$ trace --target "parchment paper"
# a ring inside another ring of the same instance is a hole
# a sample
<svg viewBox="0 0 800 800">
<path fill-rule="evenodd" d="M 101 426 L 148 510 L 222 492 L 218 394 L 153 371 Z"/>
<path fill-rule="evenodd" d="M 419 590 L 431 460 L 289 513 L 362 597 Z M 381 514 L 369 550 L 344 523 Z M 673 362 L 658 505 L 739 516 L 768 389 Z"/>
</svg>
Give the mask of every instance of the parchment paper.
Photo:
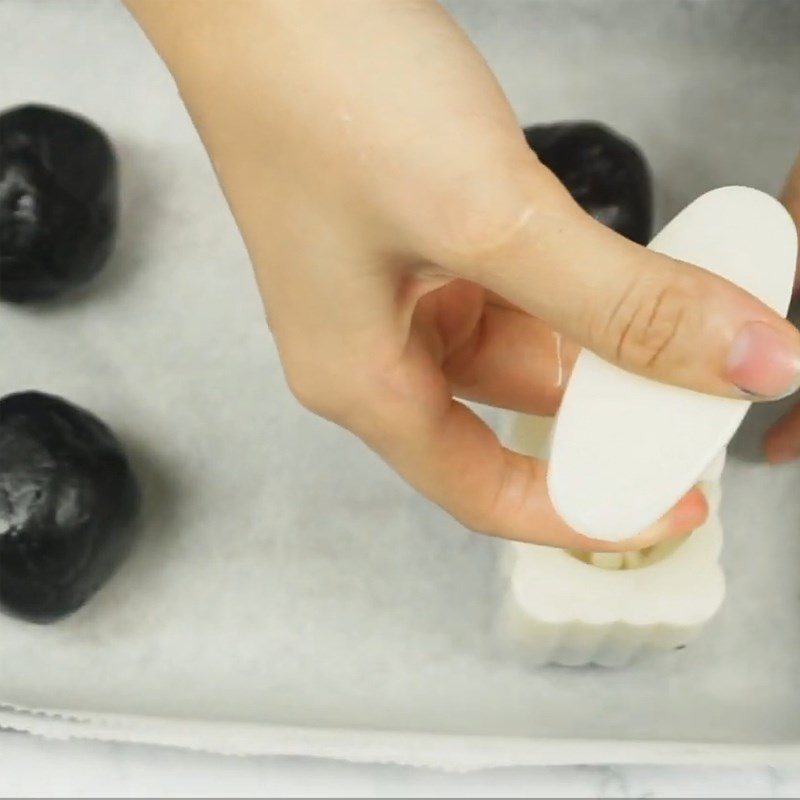
<svg viewBox="0 0 800 800">
<path fill-rule="evenodd" d="M 724 480 L 725 564 L 730 589 L 724 610 L 698 643 L 623 671 L 549 669 L 531 672 L 501 655 L 492 636 L 496 542 L 472 535 L 412 492 L 353 437 L 299 409 L 285 387 L 242 246 L 203 151 L 167 74 L 121 6 L 112 2 L 6 2 L 0 3 L 0 107 L 35 99 L 83 112 L 106 128 L 119 147 L 124 204 L 120 243 L 107 274 L 79 299 L 41 311 L 0 307 L 0 393 L 36 388 L 65 396 L 102 416 L 130 447 L 144 482 L 147 504 L 142 536 L 130 561 L 85 609 L 62 623 L 41 628 L 0 616 L 0 704 L 72 713 L 71 735 L 85 735 L 87 720 L 106 733 L 105 714 L 139 718 L 110 730 L 160 730 L 140 718 L 159 717 L 190 746 L 192 719 L 204 730 L 270 730 L 268 751 L 292 750 L 292 731 L 307 731 L 305 753 L 401 758 L 368 732 L 387 731 L 415 744 L 418 761 L 478 764 L 474 746 L 456 759 L 459 740 L 424 736 L 495 737 L 495 762 L 554 751 L 541 740 L 607 743 L 673 741 L 770 747 L 800 741 L 800 467 L 771 469 L 749 460 L 773 407 L 752 415 L 734 444 Z M 653 164 L 662 221 L 709 187 L 738 182 L 776 192 L 800 141 L 800 5 L 784 2 L 615 2 L 452 3 L 454 9 L 492 64 L 524 123 L 570 118 L 600 118 L 639 141 Z M 349 730 L 349 746 L 326 748 L 312 733 Z M 43 731 L 43 718 L 8 712 L 0 722 Z M 196 746 L 242 751 L 228 740 L 197 734 Z M 51 735 L 62 735 L 69 720 L 56 720 Z"/>
</svg>

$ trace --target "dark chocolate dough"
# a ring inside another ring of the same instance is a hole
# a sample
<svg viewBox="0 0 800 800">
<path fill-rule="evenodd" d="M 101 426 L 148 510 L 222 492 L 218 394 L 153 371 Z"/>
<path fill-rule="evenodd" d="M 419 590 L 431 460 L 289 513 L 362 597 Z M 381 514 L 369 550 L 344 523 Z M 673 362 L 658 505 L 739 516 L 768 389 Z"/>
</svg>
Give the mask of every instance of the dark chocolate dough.
<svg viewBox="0 0 800 800">
<path fill-rule="evenodd" d="M 0 399 L 0 606 L 17 616 L 36 622 L 50 622 L 77 610 L 110 576 L 126 555 L 133 540 L 140 498 L 137 481 L 121 445 L 109 429 L 93 415 L 57 397 L 34 392 L 12 394 Z"/>
<path fill-rule="evenodd" d="M 626 237 L 640 244 L 647 244 L 652 236 L 653 214 L 653 197 L 650 173 L 645 157 L 636 145 L 604 125 L 592 122 L 564 122 L 553 124 L 532 126 L 524 129 L 525 138 L 542 163 L 556 175 L 579 205 L 594 218 Z"/>
<path fill-rule="evenodd" d="M 117 225 L 118 199 L 116 158 L 106 134 L 91 122 L 68 112 L 44 106 L 26 105 L 0 113 L 0 299 L 20 303 L 49 300 L 86 283 L 102 269 L 112 249 Z"/>
</svg>

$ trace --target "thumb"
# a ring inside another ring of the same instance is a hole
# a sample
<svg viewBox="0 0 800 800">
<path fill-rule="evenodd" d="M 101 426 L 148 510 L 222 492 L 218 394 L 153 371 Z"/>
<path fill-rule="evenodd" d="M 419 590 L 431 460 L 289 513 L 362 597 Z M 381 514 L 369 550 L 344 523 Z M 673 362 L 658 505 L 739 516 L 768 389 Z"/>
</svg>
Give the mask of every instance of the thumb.
<svg viewBox="0 0 800 800">
<path fill-rule="evenodd" d="M 702 268 L 652 252 L 631 242 L 592 219 L 578 207 L 550 172 L 536 163 L 524 181 L 525 190 L 510 203 L 505 193 L 502 201 L 513 213 L 494 217 L 484 241 L 459 253 L 451 269 L 499 294 L 607 360 L 649 378 L 723 396 L 764 399 L 780 397 L 795 390 L 800 382 L 800 334 L 793 326 L 752 295 Z"/>
</svg>

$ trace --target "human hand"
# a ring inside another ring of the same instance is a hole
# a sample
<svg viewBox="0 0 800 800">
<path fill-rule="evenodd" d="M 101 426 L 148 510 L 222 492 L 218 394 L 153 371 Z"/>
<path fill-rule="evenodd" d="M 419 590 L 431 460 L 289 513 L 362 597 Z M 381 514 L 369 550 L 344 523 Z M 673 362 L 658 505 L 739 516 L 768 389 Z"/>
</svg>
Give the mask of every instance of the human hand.
<svg viewBox="0 0 800 800">
<path fill-rule="evenodd" d="M 800 405 L 797 405 L 769 430 L 764 441 L 764 447 L 767 460 L 773 463 L 782 463 L 792 461 L 800 457 Z M 790 174 L 783 193 L 782 200 L 793 217 L 800 233 L 800 157 L 799 155 Z M 795 296 L 800 288 L 800 270 L 799 268 L 795 286 Z"/>
<path fill-rule="evenodd" d="M 416 488 L 474 530 L 520 540 L 580 549 L 627 550 L 694 530 L 708 513 L 701 493 L 693 491 L 636 542 L 595 542 L 577 534 L 558 517 L 547 495 L 544 463 L 504 449 L 491 430 L 456 397 L 532 413 L 554 413 L 562 394 L 555 331 L 564 335 L 562 358 L 568 371 L 580 345 L 647 377 L 721 395 L 771 398 L 792 390 L 799 379 L 800 333 L 752 296 L 701 269 L 650 252 L 618 236 L 583 213 L 528 148 L 510 106 L 483 59 L 453 21 L 437 4 L 414 2 L 295 2 L 188 0 L 129 0 L 130 6 L 168 64 L 211 157 L 250 254 L 289 385 L 305 407 L 355 432 Z"/>
</svg>

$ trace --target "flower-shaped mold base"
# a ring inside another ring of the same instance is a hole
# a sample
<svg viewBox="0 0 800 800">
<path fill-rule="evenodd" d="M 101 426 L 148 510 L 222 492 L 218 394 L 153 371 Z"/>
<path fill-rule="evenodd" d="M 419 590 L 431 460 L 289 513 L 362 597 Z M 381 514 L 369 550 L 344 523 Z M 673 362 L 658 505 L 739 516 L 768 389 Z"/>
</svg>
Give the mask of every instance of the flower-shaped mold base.
<svg viewBox="0 0 800 800">
<path fill-rule="evenodd" d="M 680 543 L 659 546 L 630 559 L 583 556 L 543 546 L 509 543 L 502 564 L 505 591 L 499 615 L 501 635 L 534 666 L 552 663 L 570 666 L 596 664 L 608 667 L 624 666 L 645 653 L 682 647 L 695 638 L 719 609 L 724 598 L 725 582 L 719 562 L 723 532 L 719 521 L 720 480 L 724 459 L 723 453 L 703 475 L 700 484 L 709 501 L 710 512 L 707 522 Z M 519 451 L 538 456 L 546 454 L 550 420 L 522 415 L 515 423 L 512 446 Z"/>
</svg>

